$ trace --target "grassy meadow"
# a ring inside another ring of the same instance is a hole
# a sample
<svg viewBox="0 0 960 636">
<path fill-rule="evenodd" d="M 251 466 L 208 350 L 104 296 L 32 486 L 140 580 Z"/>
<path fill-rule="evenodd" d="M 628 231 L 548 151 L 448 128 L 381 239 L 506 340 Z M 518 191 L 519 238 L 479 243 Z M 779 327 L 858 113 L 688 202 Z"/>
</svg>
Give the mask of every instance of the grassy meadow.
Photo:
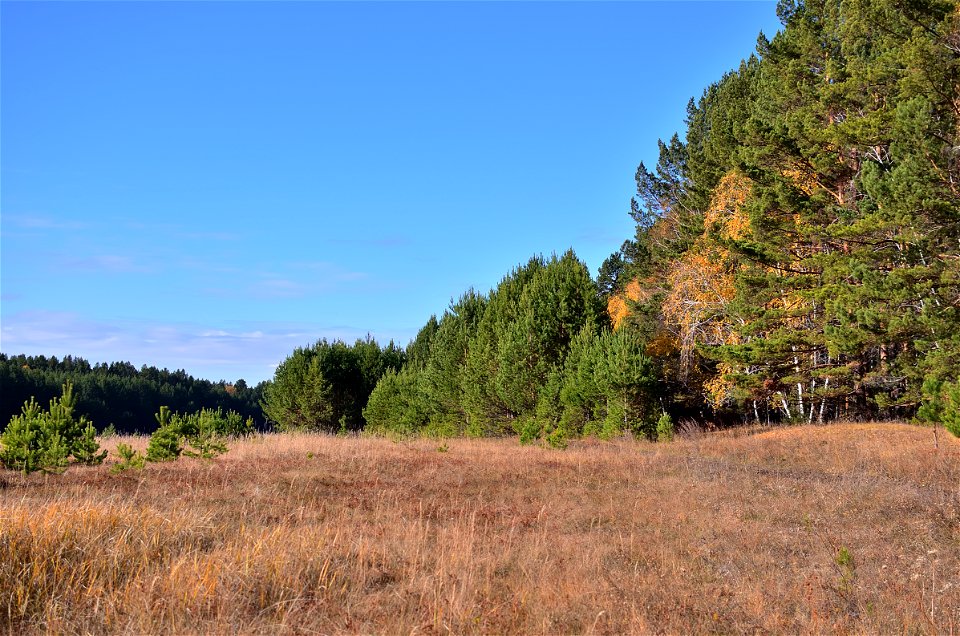
<svg viewBox="0 0 960 636">
<path fill-rule="evenodd" d="M 518 446 L 516 439 L 393 442 L 385 439 L 273 434 L 234 443 L 229 453 L 211 461 L 187 459 L 112 475 L 108 467 L 75 467 L 62 475 L 3 473 L 0 477 L 0 633 L 552 633 L 959 633 L 960 629 L 960 441 L 927 429 L 895 424 L 853 424 L 702 434 L 669 443 L 579 441 L 564 451 Z M 120 440 L 144 448 L 146 439 L 116 438 L 104 442 L 112 450 Z"/>
</svg>

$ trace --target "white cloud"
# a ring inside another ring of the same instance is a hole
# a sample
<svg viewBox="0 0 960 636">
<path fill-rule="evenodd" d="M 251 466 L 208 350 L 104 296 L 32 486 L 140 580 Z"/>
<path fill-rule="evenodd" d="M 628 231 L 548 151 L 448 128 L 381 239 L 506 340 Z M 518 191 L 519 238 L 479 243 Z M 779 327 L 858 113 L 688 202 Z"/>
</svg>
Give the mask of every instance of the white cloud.
<svg viewBox="0 0 960 636">
<path fill-rule="evenodd" d="M 13 226 L 21 229 L 34 230 L 77 230 L 91 227 L 88 223 L 76 221 L 56 219 L 46 215 L 36 214 L 3 214 L 4 225 L 8 223 Z"/>
<path fill-rule="evenodd" d="M 103 254 L 81 258 L 70 258 L 62 260 L 62 265 L 71 269 L 93 272 L 124 273 L 141 273 L 151 271 L 151 269 L 134 261 L 131 257 L 113 254 Z"/>
<path fill-rule="evenodd" d="M 192 375 L 213 380 L 234 380 L 242 378 L 252 384 L 272 377 L 275 369 L 296 347 L 310 345 L 321 338 L 340 339 L 349 342 L 366 335 L 366 330 L 343 326 L 296 323 L 262 322 L 239 322 L 221 325 L 182 323 L 167 324 L 142 320 L 103 321 L 87 319 L 75 313 L 50 311 L 26 311 L 5 316 L 0 331 L 0 349 L 9 354 L 80 356 L 91 362 L 129 361 L 136 366 L 147 365 L 172 369 L 182 368 Z"/>
</svg>

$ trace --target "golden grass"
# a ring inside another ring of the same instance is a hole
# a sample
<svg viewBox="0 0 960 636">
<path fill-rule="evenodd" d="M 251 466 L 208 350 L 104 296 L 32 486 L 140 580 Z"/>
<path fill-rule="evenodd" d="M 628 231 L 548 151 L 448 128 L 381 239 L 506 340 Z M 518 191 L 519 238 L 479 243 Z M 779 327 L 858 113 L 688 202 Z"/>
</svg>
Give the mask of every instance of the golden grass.
<svg viewBox="0 0 960 636">
<path fill-rule="evenodd" d="M 683 633 L 960 632 L 960 441 L 942 436 L 936 449 L 931 430 L 891 424 L 784 428 L 763 432 L 709 435 L 667 444 L 583 441 L 563 452 L 518 446 L 515 440 L 449 440 L 443 453 L 436 442 L 293 435 L 265 436 L 234 444 L 229 454 L 210 462 L 186 459 L 111 476 L 109 467 L 73 468 L 62 476 L 2 474 L 0 484 L 0 632 L 7 633 Z"/>
</svg>

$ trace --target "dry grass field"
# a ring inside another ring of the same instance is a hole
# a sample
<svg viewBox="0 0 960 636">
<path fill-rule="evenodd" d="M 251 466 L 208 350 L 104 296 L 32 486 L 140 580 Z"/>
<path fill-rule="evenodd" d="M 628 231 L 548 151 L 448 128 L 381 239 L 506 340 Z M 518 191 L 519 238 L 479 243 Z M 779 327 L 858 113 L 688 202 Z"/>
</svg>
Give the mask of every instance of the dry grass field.
<svg viewBox="0 0 960 636">
<path fill-rule="evenodd" d="M 112 476 L 108 467 L 72 468 L 62 476 L 3 474 L 0 483 L 0 632 L 5 633 L 627 633 L 960 633 L 960 441 L 941 435 L 936 449 L 932 431 L 893 423 L 790 428 L 708 435 L 667 444 L 582 441 L 563 451 L 518 446 L 516 440 L 391 441 L 310 436 L 267 436 L 236 443 L 228 454 L 209 462 L 189 459 Z"/>
</svg>

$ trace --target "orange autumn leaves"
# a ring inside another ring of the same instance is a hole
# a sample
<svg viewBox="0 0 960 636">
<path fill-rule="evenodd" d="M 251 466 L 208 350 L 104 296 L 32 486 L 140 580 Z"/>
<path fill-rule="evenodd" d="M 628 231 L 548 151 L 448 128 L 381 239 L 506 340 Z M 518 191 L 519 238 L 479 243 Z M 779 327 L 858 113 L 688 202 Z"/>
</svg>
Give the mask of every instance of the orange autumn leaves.
<svg viewBox="0 0 960 636">
<path fill-rule="evenodd" d="M 721 179 L 715 190 L 711 205 L 704 217 L 705 233 L 678 259 L 670 263 L 665 274 L 667 292 L 663 305 L 664 318 L 674 329 L 684 351 L 688 356 L 696 343 L 713 344 L 730 343 L 734 337 L 732 328 L 725 323 L 722 310 L 734 297 L 734 268 L 727 248 L 712 236 L 735 240 L 743 238 L 750 232 L 749 219 L 742 209 L 749 193 L 749 183 L 745 177 L 736 173 L 730 173 Z M 653 279 L 642 281 L 635 279 L 629 282 L 622 293 L 611 296 L 608 302 L 608 312 L 616 330 L 629 315 L 631 303 L 649 298 L 657 286 Z"/>
<path fill-rule="evenodd" d="M 639 301 L 643 291 L 638 279 L 634 279 L 629 282 L 624 290 L 621 294 L 612 294 L 608 300 L 607 310 L 612 322 L 614 329 L 619 329 L 624 319 L 629 316 L 630 312 L 628 301 Z"/>
<path fill-rule="evenodd" d="M 612 296 L 608 303 L 608 310 L 615 329 L 620 327 L 629 315 L 631 303 L 647 298 L 660 289 L 666 293 L 661 308 L 666 328 L 679 349 L 682 370 L 689 368 L 698 345 L 736 344 L 738 336 L 734 325 L 724 310 L 735 296 L 735 264 L 722 240 L 740 240 L 750 234 L 750 221 L 743 208 L 750 191 L 749 181 L 742 175 L 730 172 L 720 180 L 714 192 L 709 208 L 704 215 L 704 232 L 681 257 L 671 262 L 658 282 L 653 279 L 642 281 L 632 279 L 621 294 Z M 711 399 L 722 401 L 732 387 L 721 376 L 708 380 L 704 388 Z"/>
<path fill-rule="evenodd" d="M 720 239 L 735 240 L 744 238 L 750 231 L 750 220 L 742 209 L 749 193 L 749 183 L 745 177 L 736 173 L 729 173 L 720 180 L 714 192 L 710 206 L 704 216 L 705 231 L 682 257 L 670 264 L 666 277 L 669 288 L 662 307 L 664 318 L 674 328 L 680 347 L 681 370 L 689 369 L 697 345 L 713 346 L 736 343 L 738 339 L 736 327 L 724 310 L 735 297 L 735 266 L 729 252 Z M 704 387 L 707 395 L 715 402 L 723 401 L 732 389 L 732 384 L 723 377 L 733 369 L 724 369 L 718 376 L 708 379 Z"/>
<path fill-rule="evenodd" d="M 718 181 L 711 200 L 711 204 L 704 216 L 704 226 L 707 231 L 716 231 L 722 238 L 734 240 L 745 238 L 750 232 L 750 221 L 748 215 L 742 210 L 750 193 L 750 184 L 746 177 L 737 173 L 729 173 Z"/>
</svg>

